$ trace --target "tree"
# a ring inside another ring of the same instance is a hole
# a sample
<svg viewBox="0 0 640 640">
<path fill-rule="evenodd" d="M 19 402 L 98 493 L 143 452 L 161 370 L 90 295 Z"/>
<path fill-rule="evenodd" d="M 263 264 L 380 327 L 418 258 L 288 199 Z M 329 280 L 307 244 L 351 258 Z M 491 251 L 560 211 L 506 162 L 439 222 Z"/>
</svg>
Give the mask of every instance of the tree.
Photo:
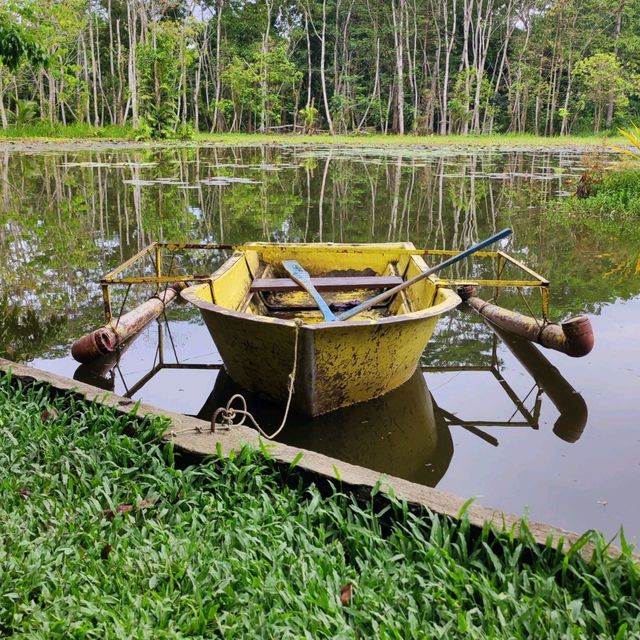
<svg viewBox="0 0 640 640">
<path fill-rule="evenodd" d="M 597 53 L 589 57 L 581 60 L 575 66 L 574 76 L 582 85 L 585 100 L 593 104 L 594 112 L 594 132 L 599 133 L 605 110 L 610 102 L 614 103 L 619 109 L 628 105 L 628 98 L 627 94 L 630 88 L 628 81 L 625 79 L 623 70 L 615 56 L 609 53 Z"/>
<path fill-rule="evenodd" d="M 46 56 L 40 45 L 36 43 L 31 34 L 19 24 L 15 20 L 15 16 L 10 12 L 11 6 L 0 10 L 0 63 L 12 71 L 16 69 L 21 61 L 25 60 L 35 66 L 43 65 L 46 61 Z"/>
</svg>

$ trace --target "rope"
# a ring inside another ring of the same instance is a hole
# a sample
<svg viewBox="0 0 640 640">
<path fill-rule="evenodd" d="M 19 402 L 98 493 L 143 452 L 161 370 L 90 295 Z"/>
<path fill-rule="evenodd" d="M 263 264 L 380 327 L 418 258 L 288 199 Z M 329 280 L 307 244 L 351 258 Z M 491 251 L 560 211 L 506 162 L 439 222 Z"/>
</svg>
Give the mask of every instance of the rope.
<svg viewBox="0 0 640 640">
<path fill-rule="evenodd" d="M 117 330 L 127 299 L 132 286 L 132 284 L 129 284 L 126 290 L 124 298 L 121 305 L 115 325 L 114 330 Z"/>
<path fill-rule="evenodd" d="M 542 336 L 544 331 L 547 326 L 553 324 L 549 322 L 548 317 L 544 317 L 542 324 L 537 319 L 527 300 L 523 294 L 521 288 L 517 287 L 518 293 L 525 303 L 538 328 L 537 342 L 542 344 Z"/>
<path fill-rule="evenodd" d="M 288 397 L 282 421 L 274 433 L 267 434 L 248 409 L 246 400 L 242 394 L 236 394 L 231 397 L 225 406 L 217 408 L 212 415 L 210 433 L 215 433 L 217 429 L 228 430 L 232 427 L 243 426 L 247 418 L 265 439 L 272 440 L 277 437 L 286 425 L 294 392 L 294 384 L 297 371 L 300 327 L 304 324 L 301 319 L 295 319 L 295 333 L 293 367 L 288 377 Z M 173 437 L 181 433 L 189 431 L 203 432 L 201 426 L 177 431 L 171 431 L 169 435 Z M 240 404 L 240 408 L 232 407 L 236 399 Z M 220 422 L 217 421 L 220 416 Z"/>
<path fill-rule="evenodd" d="M 281 423 L 274 433 L 267 434 L 248 410 L 246 400 L 242 394 L 236 394 L 230 398 L 225 407 L 220 407 L 213 413 L 211 421 L 211 433 L 215 433 L 217 428 L 228 430 L 233 426 L 241 426 L 245 424 L 245 420 L 248 418 L 261 435 L 269 440 L 274 439 L 282 430 L 286 424 L 294 391 L 294 384 L 297 371 L 299 336 L 300 325 L 302 326 L 302 320 L 296 318 L 295 323 L 294 357 L 292 370 L 288 378 L 288 396 L 284 414 Z M 241 408 L 235 408 L 232 406 L 235 400 L 239 400 L 241 404 Z M 216 422 L 219 416 L 221 416 L 221 423 Z"/>
</svg>

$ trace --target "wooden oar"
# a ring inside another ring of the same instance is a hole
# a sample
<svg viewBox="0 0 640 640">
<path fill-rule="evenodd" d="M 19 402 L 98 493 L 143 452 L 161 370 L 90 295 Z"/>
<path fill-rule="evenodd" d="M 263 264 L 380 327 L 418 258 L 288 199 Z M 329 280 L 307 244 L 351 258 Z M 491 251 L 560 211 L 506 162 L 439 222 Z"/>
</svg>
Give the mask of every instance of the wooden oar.
<svg viewBox="0 0 640 640">
<path fill-rule="evenodd" d="M 496 234 L 450 258 L 442 262 L 428 270 L 419 274 L 413 278 L 372 298 L 333 318 L 339 321 L 346 320 L 382 302 L 433 274 L 441 270 L 458 262 L 474 253 L 495 242 L 508 236 L 512 233 L 512 229 L 506 228 Z"/>
<path fill-rule="evenodd" d="M 326 321 L 332 322 L 338 319 L 336 315 L 331 310 L 311 281 L 310 275 L 296 260 L 284 260 L 282 263 L 284 268 L 294 281 L 300 285 L 304 289 L 312 296 L 322 313 Z"/>
</svg>

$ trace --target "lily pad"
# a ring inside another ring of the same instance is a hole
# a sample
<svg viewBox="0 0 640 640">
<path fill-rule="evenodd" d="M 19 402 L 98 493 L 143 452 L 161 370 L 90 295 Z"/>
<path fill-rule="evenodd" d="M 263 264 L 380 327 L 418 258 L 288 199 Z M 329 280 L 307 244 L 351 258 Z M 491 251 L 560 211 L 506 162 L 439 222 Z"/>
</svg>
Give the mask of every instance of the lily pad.
<svg viewBox="0 0 640 640">
<path fill-rule="evenodd" d="M 132 185 L 133 186 L 151 186 L 157 184 L 156 181 L 151 180 L 133 179 L 124 179 L 123 183 Z"/>
</svg>

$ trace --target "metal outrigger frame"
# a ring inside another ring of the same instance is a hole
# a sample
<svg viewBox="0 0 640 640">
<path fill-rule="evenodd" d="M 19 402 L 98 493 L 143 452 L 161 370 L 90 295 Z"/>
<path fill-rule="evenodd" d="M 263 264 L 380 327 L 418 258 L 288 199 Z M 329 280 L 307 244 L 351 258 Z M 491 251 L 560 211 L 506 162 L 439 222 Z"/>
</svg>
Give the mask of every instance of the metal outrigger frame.
<svg viewBox="0 0 640 640">
<path fill-rule="evenodd" d="M 152 242 L 102 277 L 99 283 L 101 287 L 106 322 L 110 323 L 113 318 L 111 286 L 156 285 L 156 293 L 163 287 L 176 283 L 210 282 L 210 274 L 171 274 L 175 256 L 178 252 L 202 250 L 215 251 L 260 250 L 261 244 L 241 245 L 206 243 L 186 243 Z M 494 299 L 498 297 L 501 288 L 535 288 L 540 291 L 542 320 L 547 323 L 549 315 L 549 281 L 538 273 L 503 251 L 478 251 L 473 256 L 483 259 L 488 258 L 496 261 L 496 278 L 491 279 L 455 278 L 435 278 L 437 286 L 454 288 L 466 285 L 495 287 Z M 429 250 L 416 249 L 403 251 L 406 255 L 435 256 L 456 256 L 460 251 L 435 249 Z M 125 271 L 135 266 L 145 266 L 145 261 L 154 275 L 138 276 L 124 276 Z M 524 273 L 529 278 L 519 279 L 503 279 L 502 276 L 507 265 L 511 265 Z M 374 246 L 365 244 L 357 247 L 359 252 L 373 252 L 380 250 Z M 171 257 L 168 272 L 163 269 L 167 255 Z M 309 250 L 313 252 L 313 245 L 309 244 Z"/>
</svg>

